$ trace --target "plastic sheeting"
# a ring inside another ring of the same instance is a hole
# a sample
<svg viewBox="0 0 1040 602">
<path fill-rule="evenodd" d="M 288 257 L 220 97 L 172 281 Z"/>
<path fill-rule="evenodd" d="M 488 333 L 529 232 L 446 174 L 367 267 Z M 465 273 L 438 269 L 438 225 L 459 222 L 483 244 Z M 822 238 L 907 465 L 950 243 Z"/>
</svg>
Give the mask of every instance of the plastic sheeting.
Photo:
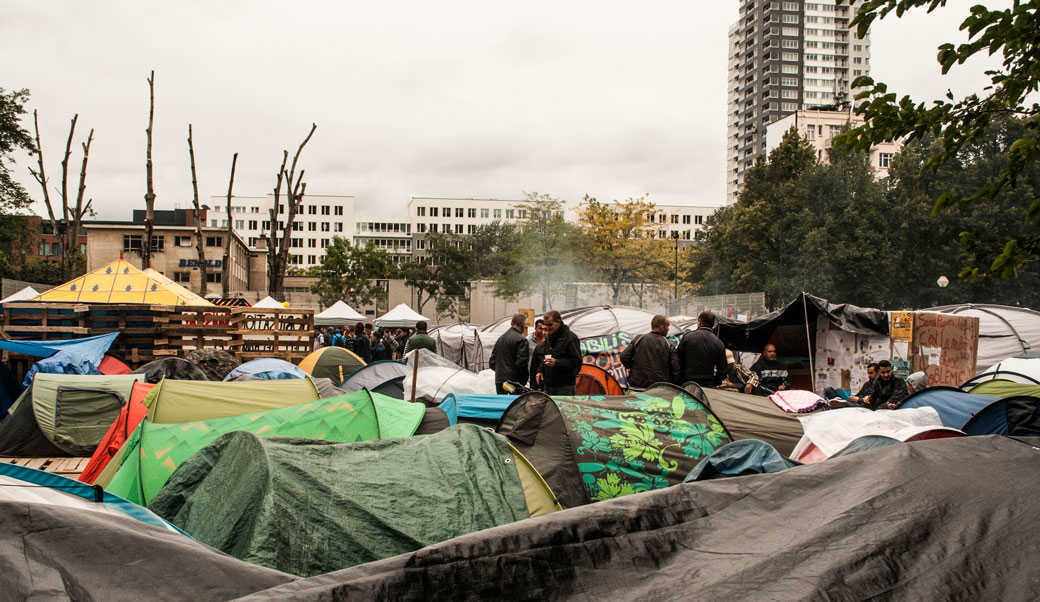
<svg viewBox="0 0 1040 602">
<path fill-rule="evenodd" d="M 53 340 L 8 340 L 0 339 L 0 349 L 29 356 L 43 358 L 32 366 L 22 384 L 27 387 L 31 384 L 33 375 L 37 372 L 69 374 L 98 374 L 98 368 L 105 354 L 119 333 L 111 333 L 79 339 Z"/>
<path fill-rule="evenodd" d="M 487 530 L 401 556 L 256 592 L 249 600 L 416 599 L 498 599 L 667 600 L 681 598 L 712 600 L 892 599 L 901 600 L 1023 600 L 1035 598 L 1040 575 L 1040 543 L 1030 526 L 1040 512 L 1040 496 L 1035 495 L 1040 472 L 1036 448 L 1002 437 L 978 437 L 897 445 L 778 473 L 687 484 L 573 509 L 538 519 Z"/>
<path fill-rule="evenodd" d="M 455 364 L 449 360 L 425 349 L 419 349 L 408 354 L 407 359 L 407 370 L 403 383 L 403 390 L 406 401 L 412 399 L 412 384 L 415 358 L 418 353 L 418 376 L 416 380 L 415 399 L 431 405 L 439 404 L 448 394 L 474 394 L 495 395 L 494 370 L 484 370 L 479 373 L 473 373 Z"/>
<path fill-rule="evenodd" d="M 805 433 L 790 456 L 794 460 L 805 462 L 815 462 L 832 456 L 860 437 L 880 434 L 903 442 L 933 431 L 945 431 L 954 436 L 963 435 L 960 431 L 945 427 L 935 409 L 930 406 L 910 409 L 872 411 L 865 408 L 842 408 L 799 417 Z"/>
</svg>

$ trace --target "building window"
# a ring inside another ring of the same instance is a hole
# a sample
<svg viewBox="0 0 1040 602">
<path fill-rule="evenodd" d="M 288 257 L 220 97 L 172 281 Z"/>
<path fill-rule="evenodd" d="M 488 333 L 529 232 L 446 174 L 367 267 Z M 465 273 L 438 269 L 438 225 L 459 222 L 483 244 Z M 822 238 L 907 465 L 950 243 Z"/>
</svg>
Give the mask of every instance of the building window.
<svg viewBox="0 0 1040 602">
<path fill-rule="evenodd" d="M 443 225 L 442 232 L 447 233 L 451 232 L 451 225 L 446 223 L 444 224 Z"/>
<path fill-rule="evenodd" d="M 781 22 L 787 24 L 795 24 L 799 23 L 799 15 L 783 14 L 781 18 Z"/>
<path fill-rule="evenodd" d="M 787 49 L 798 49 L 798 41 L 790 39 L 784 39 L 781 43 L 781 47 Z M 808 45 L 812 43 L 807 43 Z"/>
<path fill-rule="evenodd" d="M 309 231 L 316 232 L 317 230 L 317 223 L 315 222 L 308 222 L 307 225 L 307 230 Z"/>
<path fill-rule="evenodd" d="M 223 271 L 207 271 L 206 275 L 206 279 L 207 283 L 221 283 Z"/>
<path fill-rule="evenodd" d="M 317 239 L 312 238 L 307 240 L 308 245 L 308 248 L 317 248 Z"/>
<path fill-rule="evenodd" d="M 470 234 L 474 234 L 476 230 L 476 226 L 472 224 L 471 224 L 467 226 L 467 233 Z"/>
<path fill-rule="evenodd" d="M 476 209 L 474 208 L 468 208 L 467 211 L 467 217 L 470 218 L 476 218 Z"/>
<path fill-rule="evenodd" d="M 672 214 L 670 220 L 672 224 L 678 224 L 679 222 L 679 215 L 677 214 Z"/>
<path fill-rule="evenodd" d="M 798 53 L 788 52 L 782 52 L 782 60 L 785 61 L 796 62 L 800 59 Z"/>
<path fill-rule="evenodd" d="M 426 231 L 426 224 L 424 223 L 419 223 L 416 225 L 416 229 L 418 233 L 425 233 Z"/>
<path fill-rule="evenodd" d="M 429 232 L 432 233 L 437 233 L 438 231 L 438 225 L 435 223 L 430 223 L 429 226 Z"/>
<path fill-rule="evenodd" d="M 329 232 L 330 230 L 330 225 L 328 222 L 325 222 L 321 223 L 321 231 L 324 232 Z"/>
<path fill-rule="evenodd" d="M 416 241 L 416 249 L 420 249 L 421 250 L 426 248 L 426 243 L 425 239 L 420 239 Z"/>
<path fill-rule="evenodd" d="M 489 218 L 490 212 L 491 211 L 487 208 L 481 208 L 480 211 L 480 217 L 483 218 Z"/>
<path fill-rule="evenodd" d="M 192 236 L 174 236 L 174 242 L 176 247 L 192 247 Z"/>
<path fill-rule="evenodd" d="M 460 207 L 455 209 L 455 217 L 458 218 L 462 218 L 464 213 L 464 209 Z"/>
<path fill-rule="evenodd" d="M 190 272 L 180 271 L 175 271 L 173 281 L 179 283 L 190 283 Z"/>
<path fill-rule="evenodd" d="M 217 227 L 218 225 L 218 220 L 213 219 L 213 220 L 210 221 L 210 226 L 213 227 Z"/>
<path fill-rule="evenodd" d="M 314 255 L 308 255 L 308 264 L 312 265 L 316 263 L 316 256 Z"/>
<path fill-rule="evenodd" d="M 278 213 L 280 215 L 284 214 L 285 212 L 285 205 L 283 204 L 279 204 Z"/>
<path fill-rule="evenodd" d="M 234 223 L 234 228 L 238 229 L 239 230 L 243 230 L 245 226 L 245 221 L 243 220 L 235 220 Z"/>
<path fill-rule="evenodd" d="M 691 216 L 689 215 L 683 215 L 682 218 L 682 223 L 688 226 L 691 222 Z"/>
<path fill-rule="evenodd" d="M 249 220 L 248 225 L 249 229 L 252 230 L 257 230 L 258 228 L 258 221 L 256 220 Z"/>
<path fill-rule="evenodd" d="M 515 217 L 515 210 L 513 209 L 506 209 L 505 212 L 505 217 L 508 219 L 514 219 Z"/>
<path fill-rule="evenodd" d="M 442 210 L 442 216 L 446 218 L 451 216 L 451 208 L 449 207 L 444 207 Z"/>
<path fill-rule="evenodd" d="M 322 239 L 320 242 L 320 246 L 323 250 L 329 246 L 329 240 L 327 239 Z"/>
<path fill-rule="evenodd" d="M 893 154 L 881 152 L 878 159 L 879 167 L 886 169 L 890 167 L 891 161 Z"/>
<path fill-rule="evenodd" d="M 799 10 L 799 2 L 783 2 L 782 5 L 783 10 L 788 11 L 795 11 Z"/>
<path fill-rule="evenodd" d="M 309 216 L 310 215 L 316 215 L 317 213 L 317 206 L 315 205 L 309 205 L 307 208 Z"/>
<path fill-rule="evenodd" d="M 438 208 L 436 207 L 430 207 L 430 217 L 437 217 L 438 215 Z"/>
<path fill-rule="evenodd" d="M 798 74 L 798 65 L 790 64 L 782 64 L 781 71 L 786 74 Z"/>
<path fill-rule="evenodd" d="M 463 225 L 461 224 L 456 224 L 455 227 L 455 233 L 458 234 L 462 234 L 463 232 Z"/>
<path fill-rule="evenodd" d="M 419 217 L 425 217 L 426 212 L 425 210 L 426 208 L 422 206 L 416 208 L 416 215 Z"/>
<path fill-rule="evenodd" d="M 222 236 L 207 236 L 205 240 L 205 247 L 219 247 L 223 246 L 222 240 Z"/>
<path fill-rule="evenodd" d="M 698 214 L 695 218 L 695 224 L 698 225 L 702 225 L 703 223 L 703 216 Z"/>
<path fill-rule="evenodd" d="M 798 28 L 794 27 L 783 27 L 782 32 L 783 36 L 798 36 Z"/>
<path fill-rule="evenodd" d="M 501 219 L 502 217 L 502 210 L 500 209 L 494 209 L 493 215 L 495 219 Z"/>
<path fill-rule="evenodd" d="M 343 207 L 341 206 L 335 206 L 334 209 L 334 215 L 339 216 L 343 216 L 344 212 Z"/>
<path fill-rule="evenodd" d="M 335 232 L 343 232 L 343 225 L 340 221 L 335 224 Z"/>
</svg>

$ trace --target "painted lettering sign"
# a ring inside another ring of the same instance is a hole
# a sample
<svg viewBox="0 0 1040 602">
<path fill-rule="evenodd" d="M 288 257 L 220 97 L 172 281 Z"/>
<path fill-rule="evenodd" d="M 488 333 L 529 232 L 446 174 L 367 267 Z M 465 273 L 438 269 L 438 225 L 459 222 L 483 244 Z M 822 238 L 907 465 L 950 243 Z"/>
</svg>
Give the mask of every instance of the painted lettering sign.
<svg viewBox="0 0 1040 602">
<path fill-rule="evenodd" d="M 627 387 L 627 371 L 621 362 L 621 354 L 631 341 L 633 337 L 627 333 L 623 332 L 581 339 L 580 343 L 584 363 L 597 366 L 609 372 L 618 382 L 623 387 Z"/>
<path fill-rule="evenodd" d="M 179 260 L 179 267 L 198 267 L 199 263 L 197 259 L 189 259 L 183 258 Z M 222 259 L 207 259 L 206 264 L 207 268 L 222 268 Z"/>
</svg>

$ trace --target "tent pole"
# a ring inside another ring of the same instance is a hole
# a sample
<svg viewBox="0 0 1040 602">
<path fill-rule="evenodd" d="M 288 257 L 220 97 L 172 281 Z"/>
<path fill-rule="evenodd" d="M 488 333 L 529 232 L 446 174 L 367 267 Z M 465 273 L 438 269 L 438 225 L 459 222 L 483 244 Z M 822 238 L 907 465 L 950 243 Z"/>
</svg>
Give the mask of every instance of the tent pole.
<svg viewBox="0 0 1040 602">
<path fill-rule="evenodd" d="M 417 377 L 418 368 L 419 360 L 419 353 L 417 348 L 414 352 L 413 378 L 411 392 L 411 402 L 415 402 L 416 397 Z"/>
<path fill-rule="evenodd" d="M 815 392 L 815 375 L 812 342 L 810 338 L 810 333 L 806 299 L 806 294 L 803 290 L 802 294 L 803 308 L 803 313 L 805 321 L 807 340 L 807 344 L 809 351 L 810 375 L 812 392 Z"/>
</svg>

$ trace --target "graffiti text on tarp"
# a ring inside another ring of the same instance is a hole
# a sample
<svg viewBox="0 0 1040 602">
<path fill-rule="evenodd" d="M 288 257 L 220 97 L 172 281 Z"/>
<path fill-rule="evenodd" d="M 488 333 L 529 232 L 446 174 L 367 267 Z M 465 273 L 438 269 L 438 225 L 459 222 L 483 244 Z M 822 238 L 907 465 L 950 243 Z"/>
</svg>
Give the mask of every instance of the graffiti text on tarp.
<svg viewBox="0 0 1040 602">
<path fill-rule="evenodd" d="M 624 332 L 581 339 L 580 344 L 584 363 L 597 366 L 609 372 L 618 382 L 623 387 L 627 387 L 627 371 L 621 362 L 621 354 L 634 337 Z"/>
</svg>

